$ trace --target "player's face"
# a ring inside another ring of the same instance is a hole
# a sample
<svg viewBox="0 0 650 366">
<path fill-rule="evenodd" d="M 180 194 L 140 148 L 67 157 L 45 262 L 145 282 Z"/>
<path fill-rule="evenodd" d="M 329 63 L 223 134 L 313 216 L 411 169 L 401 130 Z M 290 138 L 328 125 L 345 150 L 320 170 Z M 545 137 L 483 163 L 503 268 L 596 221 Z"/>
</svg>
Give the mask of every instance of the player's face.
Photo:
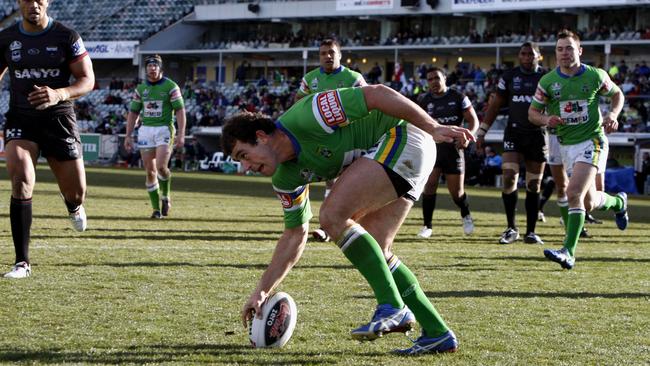
<svg viewBox="0 0 650 366">
<path fill-rule="evenodd" d="M 146 67 L 147 77 L 150 81 L 154 82 L 160 80 L 162 76 L 161 68 L 159 64 L 153 63 L 148 63 Z"/>
<path fill-rule="evenodd" d="M 519 62 L 522 67 L 527 70 L 532 70 L 538 66 L 540 54 L 531 47 L 522 47 L 519 52 L 518 59 L 519 57 Z"/>
<path fill-rule="evenodd" d="M 446 77 L 439 71 L 435 71 L 427 73 L 427 80 L 429 88 L 433 93 L 438 94 L 443 93 L 446 89 Z"/>
<path fill-rule="evenodd" d="M 47 17 L 46 12 L 49 4 L 47 0 L 18 0 L 19 6 L 23 19 L 30 23 L 34 25 L 39 25 Z"/>
<path fill-rule="evenodd" d="M 320 46 L 319 53 L 320 65 L 328 73 L 340 67 L 341 55 L 340 51 L 337 46 L 331 45 L 333 46 L 326 45 Z"/>
<path fill-rule="evenodd" d="M 234 160 L 241 162 L 244 171 L 258 172 L 266 176 L 272 176 L 277 168 L 277 163 L 273 158 L 273 152 L 267 144 L 258 140 L 257 144 L 253 145 L 237 140 L 231 155 Z"/>
<path fill-rule="evenodd" d="M 580 57 L 582 53 L 582 49 L 579 45 L 577 41 L 572 38 L 562 38 L 557 41 L 555 52 L 558 65 L 562 68 L 566 69 L 578 66 L 580 63 Z"/>
</svg>

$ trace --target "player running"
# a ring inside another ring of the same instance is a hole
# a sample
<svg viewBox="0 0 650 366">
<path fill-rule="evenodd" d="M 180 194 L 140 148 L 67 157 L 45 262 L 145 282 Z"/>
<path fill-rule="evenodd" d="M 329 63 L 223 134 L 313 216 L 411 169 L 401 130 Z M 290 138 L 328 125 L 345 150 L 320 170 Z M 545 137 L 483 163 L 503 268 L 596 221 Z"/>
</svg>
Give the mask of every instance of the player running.
<svg viewBox="0 0 650 366">
<path fill-rule="evenodd" d="M 129 152 L 133 147 L 133 131 L 142 113 L 142 125 L 138 131 L 138 144 L 146 173 L 146 188 L 153 208 L 152 219 L 159 219 L 168 215 L 171 207 L 171 172 L 168 167 L 174 143 L 177 149 L 183 149 L 184 144 L 186 119 L 183 99 L 178 85 L 170 79 L 163 76 L 162 65 L 162 58 L 158 55 L 145 57 L 147 80 L 136 87 L 127 118 L 127 126 L 124 146 Z M 175 132 L 173 118 L 174 114 L 178 125 L 178 133 L 175 142 L 174 137 Z"/>
<path fill-rule="evenodd" d="M 272 177 L 272 183 L 284 209 L 285 230 L 278 242 L 270 263 L 252 294 L 243 307 L 242 316 L 245 325 L 260 308 L 267 297 L 301 257 L 307 238 L 309 220 L 312 216 L 309 201 L 309 183 L 339 177 L 330 194 L 321 207 L 319 216 L 321 226 L 335 241 L 344 254 L 369 283 L 379 304 L 370 322 L 352 331 L 352 338 L 360 340 L 373 340 L 385 333 L 406 331 L 417 318 L 424 331 L 413 347 L 395 351 L 400 354 L 417 354 L 429 352 L 454 352 L 458 346 L 456 338 L 427 298 L 414 275 L 392 251 L 393 239 L 413 204 L 420 194 L 435 162 L 436 151 L 433 137 L 440 142 L 455 142 L 465 147 L 473 138 L 469 131 L 460 127 L 440 125 L 406 97 L 383 85 L 329 91 L 310 95 L 297 103 L 274 123 L 262 115 L 246 113 L 231 118 L 223 128 L 222 144 L 226 153 L 243 163 L 244 168 Z"/>
<path fill-rule="evenodd" d="M 511 244 L 520 238 L 519 230 L 516 225 L 515 215 L 518 198 L 517 184 L 519 173 L 520 160 L 523 158 L 526 169 L 526 232 L 523 242 L 531 244 L 543 244 L 542 240 L 535 232 L 538 215 L 540 192 L 540 187 L 547 155 L 546 136 L 546 129 L 535 125 L 530 122 L 528 116 L 528 109 L 538 83 L 543 74 L 538 64 L 540 56 L 539 48 L 535 43 L 527 42 L 521 45 L 518 56 L 519 60 L 519 66 L 504 73 L 499 80 L 495 97 L 491 99 L 484 120 L 481 124 L 477 136 L 477 145 L 480 149 L 484 145 L 485 135 L 496 118 L 501 107 L 507 104 L 508 108 L 508 123 L 504 132 L 503 146 L 504 150 L 502 157 L 503 187 L 502 195 L 507 221 L 507 227 L 499 240 L 499 244 Z"/>
<path fill-rule="evenodd" d="M 424 188 L 422 200 L 423 221 L 424 225 L 418 235 L 423 238 L 429 238 L 432 234 L 432 219 L 436 204 L 437 192 L 440 176 L 444 173 L 447 183 L 448 189 L 453 201 L 460 209 L 464 233 L 469 236 L 474 230 L 474 224 L 470 213 L 467 195 L 464 190 L 464 176 L 465 166 L 464 149 L 460 148 L 453 143 L 442 142 L 436 144 L 437 156 L 434 168 Z M 473 135 L 478 127 L 478 117 L 469 99 L 463 94 L 446 86 L 446 75 L 442 69 L 434 67 L 427 70 L 426 75 L 429 91 L 418 99 L 418 104 L 434 119 L 444 125 L 462 126 L 464 119 L 468 124 L 468 128 Z"/>
<path fill-rule="evenodd" d="M 558 34 L 555 52 L 559 67 L 542 77 L 529 110 L 529 118 L 535 125 L 556 128 L 563 164 L 569 177 L 567 190 L 568 202 L 568 214 L 565 220 L 566 234 L 562 250 L 544 250 L 545 257 L 560 264 L 564 269 L 572 269 L 575 264 L 575 252 L 581 230 L 584 225 L 586 212 L 596 208 L 602 210 L 610 210 L 616 212 L 616 224 L 620 230 L 625 230 L 628 225 L 627 202 L 627 195 L 623 192 L 613 196 L 596 189 L 595 178 L 597 173 L 604 171 L 608 152 L 608 141 L 603 131 L 608 132 L 616 131 L 618 126 L 617 118 L 623 107 L 624 101 L 623 93 L 611 80 L 608 74 L 603 70 L 580 63 L 581 50 L 579 37 L 570 31 L 564 30 Z M 600 95 L 611 97 L 611 111 L 602 118 L 599 107 Z"/>
<path fill-rule="evenodd" d="M 86 181 L 81 142 L 76 123 L 72 100 L 86 94 L 92 90 L 95 80 L 91 62 L 82 40 L 77 32 L 55 21 L 47 15 L 48 1 L 18 1 L 22 20 L 0 32 L 0 47 L 2 54 L 0 61 L 0 79 L 9 69 L 10 87 L 10 101 L 4 131 L 7 168 L 11 185 L 11 195 L 9 215 L 16 258 L 15 265 L 3 277 L 12 278 L 24 278 L 31 275 L 29 252 L 32 218 L 32 198 L 35 181 L 35 167 L 39 154 L 46 158 L 49 166 L 56 179 L 75 231 L 83 232 L 87 227 L 87 219 L 83 204 L 86 193 Z M 72 75 L 75 82 L 69 83 Z"/>
<path fill-rule="evenodd" d="M 296 102 L 308 94 L 341 88 L 363 86 L 368 85 L 361 74 L 341 65 L 341 47 L 338 41 L 333 39 L 326 39 L 321 42 L 319 49 L 319 57 L 320 67 L 310 71 L 302 78 L 299 89 L 296 95 Z M 312 235 L 316 240 L 325 242 L 331 239 L 321 227 L 312 232 Z M 324 197 L 326 200 L 336 180 L 332 179 L 325 182 L 326 186 Z"/>
</svg>

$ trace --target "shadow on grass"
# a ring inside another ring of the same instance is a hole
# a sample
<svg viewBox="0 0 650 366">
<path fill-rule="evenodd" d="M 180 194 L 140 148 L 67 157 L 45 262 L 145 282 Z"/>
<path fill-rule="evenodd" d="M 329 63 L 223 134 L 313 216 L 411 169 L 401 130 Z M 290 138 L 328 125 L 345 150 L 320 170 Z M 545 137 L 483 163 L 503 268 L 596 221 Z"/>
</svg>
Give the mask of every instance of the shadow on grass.
<svg viewBox="0 0 650 366">
<path fill-rule="evenodd" d="M 54 266 L 71 267 L 100 267 L 102 266 L 120 268 L 137 267 L 189 267 L 224 268 L 247 269 L 265 269 L 268 267 L 268 263 L 206 263 L 184 262 L 157 262 L 135 261 L 133 262 L 107 262 L 85 263 L 78 262 L 68 263 L 58 263 Z M 294 267 L 296 269 L 314 269 L 351 270 L 355 268 L 351 265 L 305 265 L 299 264 Z"/>
<path fill-rule="evenodd" d="M 579 262 L 618 262 L 641 263 L 650 263 L 650 258 L 631 258 L 609 257 L 579 257 L 578 255 L 577 260 Z M 481 257 L 464 256 L 460 257 L 455 257 L 455 259 L 468 260 L 483 260 L 514 261 L 512 260 L 521 261 L 533 261 L 538 262 L 542 261 L 546 262 L 547 260 L 541 256 L 537 257 L 516 256 L 494 257 Z"/>
<path fill-rule="evenodd" d="M 580 299 L 600 298 L 611 299 L 650 298 L 650 293 L 636 293 L 632 292 L 614 293 L 567 292 L 527 292 L 489 290 L 465 290 L 463 291 L 425 291 L 426 296 L 432 299 L 439 298 L 491 298 L 495 297 L 504 298 L 557 298 Z M 374 296 L 364 295 L 353 295 L 354 298 L 369 299 L 374 299 Z"/>
<path fill-rule="evenodd" d="M 239 236 L 227 235 L 207 235 L 185 234 L 180 234 L 172 235 L 168 233 L 161 233 L 161 235 L 142 234 L 140 235 L 93 235 L 91 229 L 88 232 L 80 236 L 79 238 L 105 240 L 138 240 L 171 241 L 175 240 L 178 241 L 199 240 L 204 241 L 240 241 L 244 240 L 249 241 L 275 241 L 279 238 L 277 234 L 266 236 L 259 236 L 243 235 Z M 56 235 L 46 234 L 48 235 L 32 235 L 31 238 L 40 240 L 53 239 L 57 238 L 62 239 L 71 238 L 70 234 Z"/>
<path fill-rule="evenodd" d="M 168 362 L 180 362 L 194 364 L 241 364 L 274 365 L 331 364 L 339 363 L 342 358 L 350 355 L 341 351 L 293 352 L 289 349 L 275 350 L 264 350 L 254 349 L 247 345 L 235 344 L 152 344 L 140 346 L 126 347 L 121 350 L 113 348 L 104 350 L 100 348 L 94 348 L 88 351 L 77 351 L 61 349 L 25 350 L 0 348 L 0 362 L 59 363 L 106 364 L 141 364 L 145 363 L 156 364 Z M 355 355 L 372 357 L 385 356 L 383 353 L 361 353 Z"/>
</svg>

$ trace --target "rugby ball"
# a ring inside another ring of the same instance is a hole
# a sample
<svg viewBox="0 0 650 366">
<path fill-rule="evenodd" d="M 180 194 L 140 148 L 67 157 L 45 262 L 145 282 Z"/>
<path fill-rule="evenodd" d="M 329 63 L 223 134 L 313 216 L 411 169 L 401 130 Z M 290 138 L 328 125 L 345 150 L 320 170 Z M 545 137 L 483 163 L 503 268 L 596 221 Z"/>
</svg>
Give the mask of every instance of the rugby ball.
<svg viewBox="0 0 650 366">
<path fill-rule="evenodd" d="M 278 292 L 266 300 L 261 309 L 262 316 L 260 319 L 255 315 L 249 329 L 249 338 L 253 347 L 258 348 L 275 348 L 284 346 L 290 339 L 295 328 L 297 317 L 297 308 L 295 303 L 291 296 L 283 292 Z"/>
</svg>

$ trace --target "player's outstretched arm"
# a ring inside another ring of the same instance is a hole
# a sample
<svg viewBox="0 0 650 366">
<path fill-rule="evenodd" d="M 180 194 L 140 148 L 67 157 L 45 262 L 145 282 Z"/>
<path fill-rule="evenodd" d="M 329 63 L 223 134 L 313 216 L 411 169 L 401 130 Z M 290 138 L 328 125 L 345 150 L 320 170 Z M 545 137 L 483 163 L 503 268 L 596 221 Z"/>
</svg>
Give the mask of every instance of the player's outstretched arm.
<svg viewBox="0 0 650 366">
<path fill-rule="evenodd" d="M 300 226 L 286 229 L 278 241 L 269 265 L 263 274 L 257 286 L 243 307 L 241 315 L 244 328 L 248 327 L 248 322 L 253 318 L 253 312 L 261 318 L 261 306 L 274 289 L 286 276 L 293 266 L 297 263 L 301 256 L 307 241 L 308 229 L 308 223 L 305 223 Z"/>
<path fill-rule="evenodd" d="M 474 138 L 470 131 L 462 127 L 441 125 L 427 114 L 423 109 L 413 102 L 399 93 L 392 89 L 380 84 L 378 85 L 366 86 L 362 87 L 368 110 L 379 110 L 385 114 L 405 120 L 426 132 L 432 135 L 436 142 L 455 142 L 461 147 L 466 147 Z"/>
</svg>

